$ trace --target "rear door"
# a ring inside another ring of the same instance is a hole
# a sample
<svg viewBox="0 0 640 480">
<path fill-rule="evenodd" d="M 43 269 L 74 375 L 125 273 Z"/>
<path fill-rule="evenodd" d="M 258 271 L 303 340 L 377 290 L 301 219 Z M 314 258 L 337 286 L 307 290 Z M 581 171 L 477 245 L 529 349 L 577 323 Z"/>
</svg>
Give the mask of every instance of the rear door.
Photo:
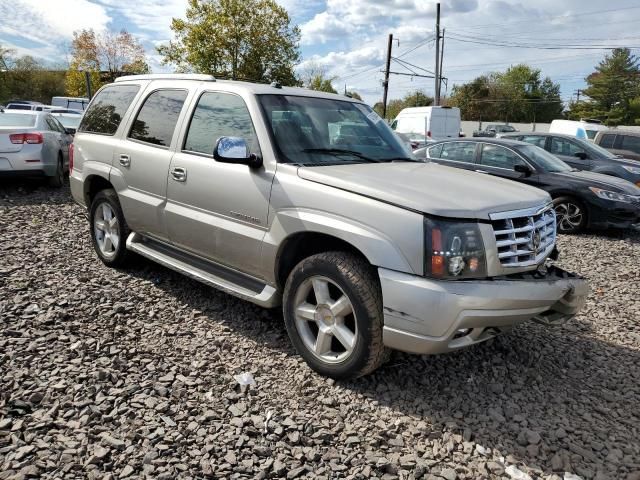
<svg viewBox="0 0 640 480">
<path fill-rule="evenodd" d="M 167 83 L 153 82 L 137 104 L 137 111 L 130 118 L 125 126 L 124 138 L 114 150 L 113 168 L 121 180 L 119 198 L 130 228 L 134 231 L 166 241 L 169 237 L 164 219 L 164 206 L 166 199 L 167 177 L 171 160 L 174 154 L 173 146 L 176 127 L 181 118 L 183 107 L 189 95 L 189 90 L 185 88 L 174 88 Z"/>
<path fill-rule="evenodd" d="M 459 137 L 460 130 L 461 126 L 460 117 L 460 111 L 456 108 L 447 108 L 443 110 L 445 114 L 446 122 L 446 127 L 445 136 L 448 138 L 455 138 Z"/>
<path fill-rule="evenodd" d="M 548 145 L 548 151 L 576 169 L 583 170 L 591 170 L 593 167 L 593 161 L 589 158 L 589 154 L 577 143 L 569 139 L 562 137 L 552 136 Z M 584 159 L 579 156 L 580 155 L 587 156 Z"/>
<path fill-rule="evenodd" d="M 640 160 L 640 136 L 623 134 L 618 134 L 615 139 L 614 148 L 609 148 L 607 149 L 614 153 L 631 159 Z M 604 137 L 611 136 L 608 134 L 603 136 L 603 142 L 606 141 Z M 607 148 L 602 142 L 601 141 L 600 146 Z"/>
</svg>

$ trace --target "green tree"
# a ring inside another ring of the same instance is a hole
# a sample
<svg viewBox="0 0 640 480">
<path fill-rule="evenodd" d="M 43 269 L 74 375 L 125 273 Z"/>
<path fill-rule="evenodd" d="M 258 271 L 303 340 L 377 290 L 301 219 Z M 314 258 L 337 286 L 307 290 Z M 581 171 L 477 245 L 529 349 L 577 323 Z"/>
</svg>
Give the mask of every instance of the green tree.
<svg viewBox="0 0 640 480">
<path fill-rule="evenodd" d="M 355 91 L 346 91 L 347 95 L 354 99 L 358 100 L 363 101 L 363 100 L 360 94 Z"/>
<path fill-rule="evenodd" d="M 69 96 L 82 96 L 86 95 L 85 71 L 90 71 L 92 87 L 95 92 L 104 82 L 112 82 L 119 76 L 123 74 L 137 74 L 148 73 L 150 69 L 146 59 L 144 49 L 138 40 L 124 29 L 118 33 L 108 32 L 98 34 L 92 29 L 75 31 L 71 46 L 71 59 L 66 81 L 66 91 Z"/>
<path fill-rule="evenodd" d="M 191 71 L 210 74 L 218 77 L 266 82 L 277 81 L 286 85 L 298 85 L 293 69 L 300 59 L 299 48 L 300 32 L 298 26 L 292 26 L 287 11 L 272 0 L 189 0 L 185 19 L 173 18 L 171 26 L 175 39 L 157 49 L 163 59 L 163 63 L 175 65 L 179 71 Z"/>
<path fill-rule="evenodd" d="M 402 109 L 412 107 L 429 106 L 433 104 L 433 97 L 428 96 L 423 90 L 416 90 L 415 91 L 411 91 L 404 95 L 403 99 L 392 99 L 387 104 L 386 119 L 391 120 L 395 119 Z M 382 102 L 377 102 L 372 109 L 382 117 Z"/>
<path fill-rule="evenodd" d="M 24 56 L 13 59 L 6 56 L 4 65 L 9 68 L 0 73 L 0 104 L 13 99 L 25 99 L 39 101 L 45 103 L 50 103 L 51 97 L 64 94 L 64 71 L 46 68 L 32 56 Z"/>
<path fill-rule="evenodd" d="M 610 125 L 627 124 L 635 124 L 637 117 L 637 100 L 640 95 L 640 60 L 627 48 L 616 48 L 602 60 L 592 73 L 585 79 L 588 85 L 583 93 L 590 99 L 580 106 L 574 105 L 570 112 L 570 117 L 574 118 L 580 113 L 590 117 L 598 117 Z"/>
</svg>

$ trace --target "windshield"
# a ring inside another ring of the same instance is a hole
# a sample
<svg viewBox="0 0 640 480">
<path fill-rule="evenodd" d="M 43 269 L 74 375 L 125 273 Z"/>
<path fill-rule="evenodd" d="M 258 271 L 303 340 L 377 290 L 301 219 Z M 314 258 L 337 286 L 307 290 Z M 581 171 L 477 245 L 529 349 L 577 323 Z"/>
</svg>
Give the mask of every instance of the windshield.
<svg viewBox="0 0 640 480">
<path fill-rule="evenodd" d="M 573 167 L 571 167 L 560 159 L 541 148 L 533 145 L 527 145 L 525 146 L 518 146 L 518 151 L 535 163 L 536 167 L 546 172 L 562 172 L 571 171 Z"/>
<path fill-rule="evenodd" d="M 31 127 L 35 126 L 36 116 L 27 114 L 20 114 L 0 113 L 0 126 L 23 127 Z"/>
<path fill-rule="evenodd" d="M 309 97 L 277 95 L 258 95 L 269 128 L 275 141 L 281 162 L 305 165 L 317 165 L 368 162 L 380 162 L 398 160 L 416 161 L 412 155 L 386 123 L 368 106 L 348 101 Z"/>
</svg>

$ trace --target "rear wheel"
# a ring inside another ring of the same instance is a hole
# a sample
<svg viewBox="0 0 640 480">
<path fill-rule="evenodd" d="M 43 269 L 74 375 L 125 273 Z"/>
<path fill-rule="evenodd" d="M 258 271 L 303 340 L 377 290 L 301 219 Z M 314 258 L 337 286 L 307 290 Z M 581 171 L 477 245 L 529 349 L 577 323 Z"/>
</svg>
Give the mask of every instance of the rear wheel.
<svg viewBox="0 0 640 480">
<path fill-rule="evenodd" d="M 64 183 L 64 176 L 63 159 L 61 154 L 59 154 L 57 164 L 56 170 L 53 177 L 49 177 L 48 181 L 50 186 L 56 188 L 61 188 Z"/>
<path fill-rule="evenodd" d="M 347 252 L 328 252 L 307 257 L 295 267 L 287 281 L 283 297 L 285 323 L 291 340 L 298 352 L 314 370 L 324 375 L 339 379 L 355 378 L 372 372 L 387 360 L 389 352 L 382 343 L 383 316 L 381 291 L 375 271 L 365 260 Z"/>
<path fill-rule="evenodd" d="M 126 241 L 130 231 L 126 223 L 116 192 L 110 188 L 99 192 L 92 201 L 90 211 L 91 236 L 94 249 L 104 264 L 111 267 L 120 267 L 125 265 L 129 259 L 130 253 L 126 248 Z"/>
<path fill-rule="evenodd" d="M 560 233 L 565 233 L 569 234 L 581 232 L 585 228 L 587 220 L 587 212 L 582 202 L 572 197 L 564 196 L 553 200 L 554 207 L 556 214 L 557 228 Z"/>
</svg>

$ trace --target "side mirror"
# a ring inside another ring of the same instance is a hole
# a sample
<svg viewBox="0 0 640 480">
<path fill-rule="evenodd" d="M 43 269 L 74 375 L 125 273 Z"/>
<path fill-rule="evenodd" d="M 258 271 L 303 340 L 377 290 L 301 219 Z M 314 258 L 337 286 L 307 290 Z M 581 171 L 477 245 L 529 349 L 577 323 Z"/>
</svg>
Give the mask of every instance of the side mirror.
<svg viewBox="0 0 640 480">
<path fill-rule="evenodd" d="M 258 155 L 249 152 L 248 144 L 244 138 L 238 137 L 220 137 L 217 141 L 214 149 L 213 156 L 216 161 L 227 163 L 245 164 L 252 168 L 259 168 L 262 164 L 262 160 Z"/>
<path fill-rule="evenodd" d="M 573 155 L 576 157 L 582 160 L 586 160 L 587 159 L 587 155 L 586 152 L 577 152 Z"/>
<path fill-rule="evenodd" d="M 74 128 L 65 128 L 65 133 L 69 135 L 75 135 L 76 131 L 76 129 Z"/>
<path fill-rule="evenodd" d="M 531 168 L 527 165 L 521 164 L 518 164 L 514 165 L 514 171 L 522 174 L 526 177 L 531 176 L 532 172 Z"/>
</svg>

